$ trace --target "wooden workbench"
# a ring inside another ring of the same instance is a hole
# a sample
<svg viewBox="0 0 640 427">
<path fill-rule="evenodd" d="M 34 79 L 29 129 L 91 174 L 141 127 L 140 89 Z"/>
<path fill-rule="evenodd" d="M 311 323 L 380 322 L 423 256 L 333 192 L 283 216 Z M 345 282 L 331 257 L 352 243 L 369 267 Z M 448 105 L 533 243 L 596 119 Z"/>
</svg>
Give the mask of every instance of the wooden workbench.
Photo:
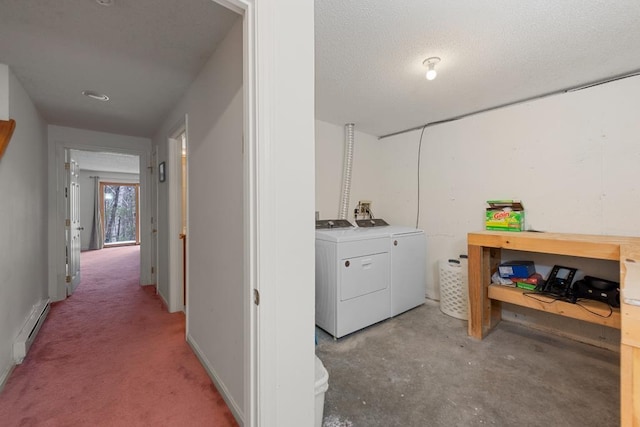
<svg viewBox="0 0 640 427">
<path fill-rule="evenodd" d="M 481 340 L 501 319 L 501 301 L 611 327 L 621 329 L 621 426 L 640 427 L 640 307 L 628 304 L 621 297 L 621 309 L 614 309 L 610 316 L 608 310 L 596 302 L 582 302 L 589 311 L 570 303 L 559 301 L 548 303 L 524 295 L 524 290 L 491 284 L 491 276 L 501 261 L 501 249 L 609 260 L 619 263 L 622 296 L 626 289 L 640 289 L 640 278 L 635 267 L 640 265 L 640 238 L 634 237 L 530 232 L 486 232 L 468 233 L 469 297 L 469 312 L 468 335 Z"/>
</svg>

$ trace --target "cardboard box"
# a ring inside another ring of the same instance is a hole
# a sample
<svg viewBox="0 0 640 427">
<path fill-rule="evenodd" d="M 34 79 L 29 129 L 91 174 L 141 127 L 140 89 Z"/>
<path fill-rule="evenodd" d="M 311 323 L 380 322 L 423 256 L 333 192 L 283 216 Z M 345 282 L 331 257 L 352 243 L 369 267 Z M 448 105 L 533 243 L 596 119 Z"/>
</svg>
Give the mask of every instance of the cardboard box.
<svg viewBox="0 0 640 427">
<path fill-rule="evenodd" d="M 525 221 L 525 213 L 523 205 L 520 200 L 491 200 L 487 202 L 490 207 L 486 209 L 486 217 L 485 226 L 486 230 L 503 231 L 524 231 Z"/>
<path fill-rule="evenodd" d="M 501 278 L 528 278 L 535 273 L 535 266 L 533 261 L 509 261 L 507 262 L 501 263 L 498 267 L 499 274 Z"/>
</svg>

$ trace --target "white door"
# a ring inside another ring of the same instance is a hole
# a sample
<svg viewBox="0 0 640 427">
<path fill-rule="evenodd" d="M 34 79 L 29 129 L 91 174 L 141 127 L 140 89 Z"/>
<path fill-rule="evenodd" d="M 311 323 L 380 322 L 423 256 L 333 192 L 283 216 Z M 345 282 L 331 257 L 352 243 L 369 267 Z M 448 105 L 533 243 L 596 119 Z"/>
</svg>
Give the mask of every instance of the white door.
<svg viewBox="0 0 640 427">
<path fill-rule="evenodd" d="M 81 240 L 80 233 L 82 229 L 80 222 L 79 205 L 80 192 L 79 175 L 79 168 L 78 164 L 71 156 L 70 150 L 65 150 L 65 211 L 66 215 L 65 226 L 65 251 L 66 273 L 66 281 L 67 295 L 71 295 L 78 285 L 80 281 L 80 258 Z"/>
</svg>

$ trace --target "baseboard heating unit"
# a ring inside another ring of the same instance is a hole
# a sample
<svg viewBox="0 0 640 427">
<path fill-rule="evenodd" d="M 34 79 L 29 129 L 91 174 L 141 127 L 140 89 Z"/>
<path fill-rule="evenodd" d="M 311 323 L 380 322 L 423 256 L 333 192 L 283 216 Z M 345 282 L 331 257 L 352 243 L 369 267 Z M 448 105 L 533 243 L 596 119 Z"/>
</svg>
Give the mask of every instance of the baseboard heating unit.
<svg viewBox="0 0 640 427">
<path fill-rule="evenodd" d="M 25 324 L 16 338 L 16 340 L 13 345 L 13 352 L 14 362 L 17 364 L 21 364 L 25 357 L 37 334 L 45 320 L 50 308 L 50 299 L 45 299 L 34 306 Z"/>
</svg>

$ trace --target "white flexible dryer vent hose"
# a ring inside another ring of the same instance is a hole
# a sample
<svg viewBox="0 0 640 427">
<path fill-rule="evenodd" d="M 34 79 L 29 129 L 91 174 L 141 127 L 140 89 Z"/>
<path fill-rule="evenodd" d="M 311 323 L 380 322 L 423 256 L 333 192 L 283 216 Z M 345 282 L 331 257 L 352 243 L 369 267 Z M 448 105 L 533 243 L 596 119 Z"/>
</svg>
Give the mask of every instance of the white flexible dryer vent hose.
<svg viewBox="0 0 640 427">
<path fill-rule="evenodd" d="M 339 213 L 339 219 L 347 219 L 350 202 L 351 181 L 354 145 L 354 123 L 345 124 L 345 133 L 346 137 L 343 174 L 341 201 Z"/>
</svg>

